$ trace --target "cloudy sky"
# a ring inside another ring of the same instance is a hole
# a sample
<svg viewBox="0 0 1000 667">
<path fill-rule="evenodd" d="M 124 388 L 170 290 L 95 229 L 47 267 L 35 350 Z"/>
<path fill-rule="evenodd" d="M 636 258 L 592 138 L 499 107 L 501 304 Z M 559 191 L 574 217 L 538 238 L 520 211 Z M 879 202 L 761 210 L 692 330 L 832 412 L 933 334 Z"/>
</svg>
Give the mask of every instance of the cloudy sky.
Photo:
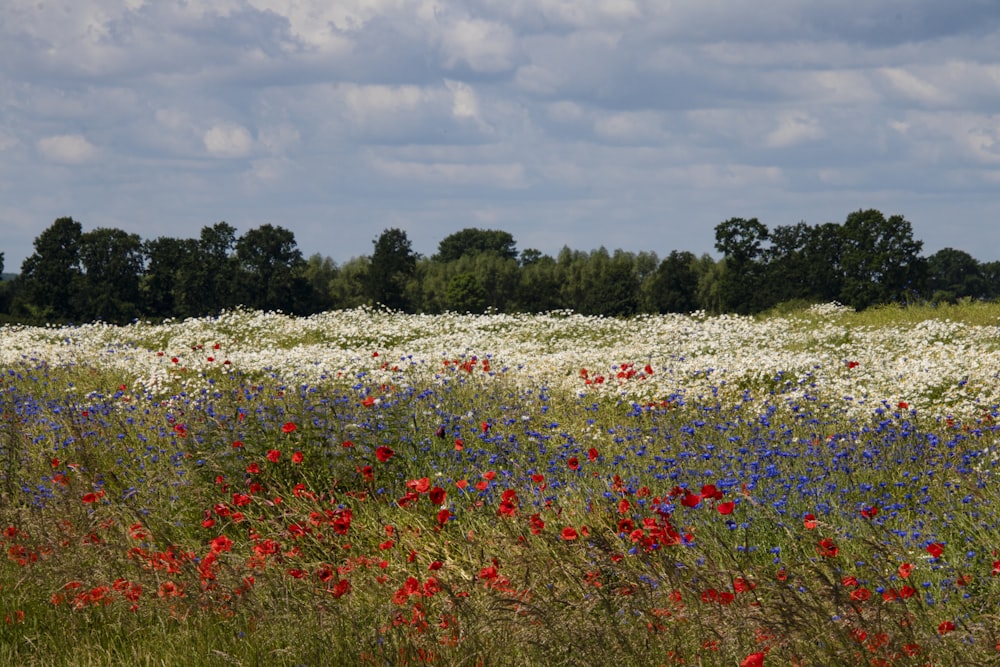
<svg viewBox="0 0 1000 667">
<path fill-rule="evenodd" d="M 372 252 L 372 240 L 388 227 L 405 229 L 416 251 L 432 255 L 442 237 L 466 227 L 509 230 L 519 246 L 556 254 L 560 248 L 713 252 L 714 226 L 731 217 L 756 217 L 769 226 L 843 221 L 850 211 L 871 207 L 908 218 L 927 255 L 950 245 L 985 261 L 1000 259 L 1000 5 L 994 0 L 765 0 L 4 0 L 0 9 L 0 243 L 8 271 L 17 271 L 37 235 L 58 217 L 73 215 L 85 228 L 116 227 L 148 238 L 197 236 L 202 227 L 225 219 L 241 233 L 266 222 L 291 229 L 305 255 L 318 252 L 339 262 Z"/>
</svg>

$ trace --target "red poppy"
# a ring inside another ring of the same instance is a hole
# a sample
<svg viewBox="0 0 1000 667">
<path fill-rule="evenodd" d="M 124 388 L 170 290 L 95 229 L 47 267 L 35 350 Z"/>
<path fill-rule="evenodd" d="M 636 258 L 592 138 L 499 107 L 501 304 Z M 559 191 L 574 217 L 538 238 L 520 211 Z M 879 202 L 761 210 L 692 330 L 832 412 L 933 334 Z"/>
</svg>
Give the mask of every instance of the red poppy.
<svg viewBox="0 0 1000 667">
<path fill-rule="evenodd" d="M 577 457 L 570 457 L 567 462 L 568 467 L 572 470 L 579 470 L 579 462 Z"/>
<path fill-rule="evenodd" d="M 955 630 L 956 626 L 952 621 L 945 621 L 938 625 L 938 632 L 940 635 L 944 635 Z"/>
<path fill-rule="evenodd" d="M 755 652 L 745 657 L 740 663 L 740 667 L 763 667 L 765 654 L 764 652 Z"/>
<path fill-rule="evenodd" d="M 431 503 L 435 505 L 439 505 L 443 504 L 446 498 L 446 492 L 442 487 L 434 486 L 429 492 L 428 496 Z"/>
<path fill-rule="evenodd" d="M 913 565 L 909 563 L 903 562 L 898 568 L 898 573 L 901 578 L 905 579 L 909 577 L 913 569 Z"/>
<path fill-rule="evenodd" d="M 288 434 L 294 432 L 297 428 L 296 424 L 292 422 L 287 422 L 281 428 L 282 432 Z"/>
<path fill-rule="evenodd" d="M 232 443 L 232 447 L 235 448 L 242 448 L 244 445 L 243 441 L 237 440 Z"/>
<path fill-rule="evenodd" d="M 577 539 L 578 535 L 577 531 L 573 527 L 567 526 L 561 532 L 561 536 L 563 540 L 570 541 Z"/>
<path fill-rule="evenodd" d="M 732 513 L 735 507 L 735 503 L 732 501 L 727 501 L 729 502 L 720 503 L 716 508 L 719 513 L 723 515 L 728 515 Z"/>
<path fill-rule="evenodd" d="M 817 524 L 816 518 L 813 514 L 809 513 L 803 517 L 804 527 L 809 530 L 816 528 Z"/>
<path fill-rule="evenodd" d="M 907 402 L 901 401 L 897 404 L 897 409 L 903 410 L 908 409 L 909 406 Z"/>
<path fill-rule="evenodd" d="M 465 478 L 460 480 L 456 481 L 456 487 L 463 490 L 468 486 L 468 482 Z"/>
<path fill-rule="evenodd" d="M 483 421 L 481 424 L 481 430 L 484 434 L 488 432 L 490 428 L 490 426 L 489 422 Z"/>
<path fill-rule="evenodd" d="M 464 443 L 462 439 L 460 438 L 456 438 L 454 442 L 454 449 L 457 451 L 461 451 L 464 447 Z"/>
<path fill-rule="evenodd" d="M 370 407 L 374 405 L 376 400 L 373 396 L 368 396 L 361 401 L 362 405 L 366 407 Z"/>
<path fill-rule="evenodd" d="M 381 446 L 376 449 L 375 454 L 379 462 L 385 463 L 394 455 L 394 451 L 390 448 L 386 446 Z"/>
<path fill-rule="evenodd" d="M 281 452 L 273 449 L 268 451 L 267 455 L 267 459 L 272 463 L 276 463 L 280 460 L 281 456 Z"/>
<path fill-rule="evenodd" d="M 861 516 L 865 518 L 872 518 L 876 516 L 879 510 L 876 506 L 866 508 L 862 508 L 861 512 Z"/>
<path fill-rule="evenodd" d="M 592 447 L 588 451 L 588 461 L 595 461 L 599 457 L 599 453 L 597 449 Z"/>
<path fill-rule="evenodd" d="M 935 542 L 930 544 L 926 547 L 926 551 L 934 558 L 939 558 L 943 554 L 944 546 L 943 544 Z"/>
<path fill-rule="evenodd" d="M 824 538 L 817 544 L 817 551 L 821 557 L 832 558 L 837 556 L 839 552 L 839 549 L 834 541 L 829 538 Z"/>
<path fill-rule="evenodd" d="M 291 459 L 292 463 L 296 464 L 300 464 L 304 461 L 304 456 L 301 451 L 297 451 L 292 454 Z"/>
</svg>

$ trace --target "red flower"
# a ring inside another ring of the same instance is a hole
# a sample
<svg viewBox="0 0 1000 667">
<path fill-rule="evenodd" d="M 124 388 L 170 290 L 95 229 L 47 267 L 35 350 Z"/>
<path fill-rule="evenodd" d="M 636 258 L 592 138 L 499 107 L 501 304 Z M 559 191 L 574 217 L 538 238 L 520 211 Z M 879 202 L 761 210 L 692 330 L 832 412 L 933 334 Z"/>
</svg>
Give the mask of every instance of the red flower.
<svg viewBox="0 0 1000 667">
<path fill-rule="evenodd" d="M 428 496 L 431 503 L 435 505 L 440 505 L 444 503 L 446 496 L 446 492 L 442 487 L 434 486 L 429 492 Z"/>
<path fill-rule="evenodd" d="M 366 407 L 370 407 L 374 405 L 376 400 L 373 396 L 368 396 L 361 401 L 362 405 Z"/>
<path fill-rule="evenodd" d="M 823 538 L 819 543 L 817 547 L 817 551 L 821 557 L 832 558 L 837 556 L 839 552 L 839 549 L 833 540 L 829 538 Z"/>
<path fill-rule="evenodd" d="M 723 515 L 728 515 L 732 513 L 736 504 L 732 500 L 727 502 L 721 503 L 716 508 L 719 513 Z"/>
<path fill-rule="evenodd" d="M 568 526 L 562 529 L 561 535 L 562 539 L 567 541 L 571 541 L 577 539 L 578 535 L 577 531 L 572 527 Z"/>
<path fill-rule="evenodd" d="M 95 503 L 98 497 L 96 493 L 91 492 L 83 495 L 82 500 L 83 503 Z"/>
<path fill-rule="evenodd" d="M 468 486 L 468 482 L 465 478 L 460 480 L 456 481 L 456 487 L 463 490 Z"/>
<path fill-rule="evenodd" d="M 945 621 L 938 625 L 938 632 L 940 635 L 944 635 L 955 630 L 956 626 L 952 621 Z"/>
<path fill-rule="evenodd" d="M 273 449 L 268 451 L 267 458 L 270 462 L 275 463 L 279 461 L 281 456 L 281 452 Z"/>
<path fill-rule="evenodd" d="M 913 569 L 913 565 L 909 563 L 903 562 L 898 568 L 898 573 L 901 578 L 905 579 L 909 577 Z"/>
<path fill-rule="evenodd" d="M 209 541 L 212 552 L 217 553 L 231 551 L 233 543 L 231 539 L 224 535 L 221 535 Z"/>
<path fill-rule="evenodd" d="M 853 361 L 847 361 L 847 367 L 848 369 L 852 369 L 858 366 L 859 362 L 851 360 Z"/>
<path fill-rule="evenodd" d="M 237 440 L 232 443 L 232 447 L 235 448 L 242 448 L 244 445 L 243 441 Z"/>
<path fill-rule="evenodd" d="M 943 544 L 935 542 L 930 544 L 926 547 L 926 551 L 934 558 L 939 558 L 943 554 L 944 546 Z"/>
<path fill-rule="evenodd" d="M 375 454 L 379 462 L 385 463 L 394 455 L 394 451 L 390 448 L 386 446 L 381 446 L 376 449 Z"/>
<path fill-rule="evenodd" d="M 481 424 L 481 430 L 484 434 L 488 432 L 490 428 L 490 424 L 488 422 L 484 421 Z"/>
<path fill-rule="evenodd" d="M 686 507 L 693 508 L 697 506 L 701 502 L 702 496 L 687 492 L 682 500 L 682 505 Z"/>
<path fill-rule="evenodd" d="M 301 451 L 295 451 L 291 457 L 292 463 L 296 464 L 300 464 L 304 461 L 304 456 Z"/>
<path fill-rule="evenodd" d="M 813 514 L 809 513 L 803 517 L 804 525 L 805 528 L 810 530 L 816 528 L 817 524 L 816 518 Z"/>
<path fill-rule="evenodd" d="M 454 449 L 457 451 L 461 451 L 464 447 L 464 443 L 462 439 L 460 438 L 456 438 L 454 442 Z"/>
<path fill-rule="evenodd" d="M 282 432 L 289 434 L 297 430 L 296 424 L 292 422 L 286 422 L 282 427 Z"/>
<path fill-rule="evenodd" d="M 579 470 L 579 462 L 577 457 L 570 457 L 567 462 L 568 467 L 572 470 Z"/>
<path fill-rule="evenodd" d="M 756 652 L 749 655 L 742 660 L 739 667 L 763 667 L 765 654 L 764 652 Z"/>
<path fill-rule="evenodd" d="M 901 410 L 906 410 L 909 406 L 907 402 L 901 401 L 897 404 L 897 408 Z"/>
<path fill-rule="evenodd" d="M 595 461 L 599 457 L 599 453 L 597 449 L 592 447 L 588 451 L 588 461 Z"/>
</svg>

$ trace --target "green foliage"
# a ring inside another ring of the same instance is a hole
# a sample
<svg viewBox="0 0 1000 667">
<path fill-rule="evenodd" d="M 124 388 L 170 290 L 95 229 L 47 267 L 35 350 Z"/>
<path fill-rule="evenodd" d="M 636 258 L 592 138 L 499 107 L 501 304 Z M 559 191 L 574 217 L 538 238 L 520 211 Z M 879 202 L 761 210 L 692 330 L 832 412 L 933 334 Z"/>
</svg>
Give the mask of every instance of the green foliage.
<svg viewBox="0 0 1000 667">
<path fill-rule="evenodd" d="M 462 273 L 454 276 L 450 279 L 446 293 L 446 301 L 447 309 L 456 312 L 482 313 L 486 307 L 487 299 L 486 291 L 472 273 Z"/>
<path fill-rule="evenodd" d="M 491 253 L 502 259 L 517 259 L 518 255 L 514 238 L 510 233 L 498 230 L 486 230 L 475 228 L 467 228 L 449 235 L 439 242 L 438 252 L 431 258 L 435 261 L 446 263 L 459 260 L 463 257 L 472 256 L 484 253 Z"/>
<path fill-rule="evenodd" d="M 412 245 L 405 231 L 395 228 L 384 230 L 380 236 L 373 241 L 374 251 L 369 263 L 366 280 L 366 293 L 374 303 L 381 304 L 393 309 L 406 310 L 409 304 L 406 295 L 406 286 L 410 277 L 414 274 L 417 258 L 412 249 Z"/>
</svg>

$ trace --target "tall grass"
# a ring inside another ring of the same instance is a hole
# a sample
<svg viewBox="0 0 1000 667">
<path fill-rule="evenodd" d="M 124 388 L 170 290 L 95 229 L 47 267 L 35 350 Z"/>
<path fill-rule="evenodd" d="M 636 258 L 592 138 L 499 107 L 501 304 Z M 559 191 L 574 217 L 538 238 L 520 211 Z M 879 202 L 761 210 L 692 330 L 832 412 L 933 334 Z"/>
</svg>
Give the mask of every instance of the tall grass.
<svg viewBox="0 0 1000 667">
<path fill-rule="evenodd" d="M 995 664 L 1000 657 L 995 404 L 976 394 L 946 406 L 909 404 L 876 372 L 858 376 L 864 348 L 814 369 L 768 366 L 773 350 L 749 347 L 741 353 L 764 372 L 738 376 L 673 358 L 648 336 L 669 326 L 701 339 L 683 344 L 714 349 L 798 325 L 810 329 L 787 345 L 860 331 L 871 341 L 914 315 L 874 324 L 853 313 L 811 311 L 754 324 L 750 319 L 649 318 L 632 321 L 570 320 L 572 334 L 552 319 L 421 318 L 411 333 L 390 314 L 377 315 L 384 332 L 322 356 L 309 332 L 309 354 L 288 346 L 289 365 L 249 363 L 261 319 L 225 321 L 225 333 L 200 320 L 154 328 L 31 331 L 36 340 L 73 338 L 85 342 L 8 359 L 0 387 L 0 493 L 0 662 L 25 665 L 210 664 L 712 665 Z M 555 355 L 524 364 L 503 340 L 529 349 L 537 339 L 585 352 L 570 374 Z M 943 326 L 912 337 L 913 354 L 931 354 L 947 331 L 969 354 L 983 334 Z M 493 340 L 494 356 L 457 349 L 453 329 L 500 332 L 494 340 L 468 334 L 473 346 Z M 438 358 L 373 349 L 372 338 L 422 350 L 438 347 Z M 869 393 L 866 402 L 840 395 L 830 378 L 841 377 Z M 326 331 L 326 339 L 361 340 L 351 313 L 340 315 L 346 331 Z M 271 317 L 271 339 L 304 323 Z M 144 354 L 168 369 L 152 387 Z M 635 336 L 648 338 L 646 361 L 633 351 Z M 311 354 L 323 370 L 306 375 L 301 360 Z M 697 391 L 673 391 L 690 380 Z"/>
</svg>

